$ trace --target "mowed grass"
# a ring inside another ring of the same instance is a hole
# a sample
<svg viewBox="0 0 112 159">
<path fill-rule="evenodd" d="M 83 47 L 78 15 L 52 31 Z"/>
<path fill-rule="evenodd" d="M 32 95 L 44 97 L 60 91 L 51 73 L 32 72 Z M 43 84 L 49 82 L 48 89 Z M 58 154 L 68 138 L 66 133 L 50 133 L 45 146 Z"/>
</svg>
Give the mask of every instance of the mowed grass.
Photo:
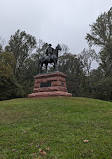
<svg viewBox="0 0 112 159">
<path fill-rule="evenodd" d="M 110 102 L 92 99 L 84 98 L 60 98 L 30 99 L 18 99 L 3 101 L 0 102 L 0 159 L 84 159 L 112 159 L 112 103 Z M 85 143 L 84 140 L 89 140 Z"/>
</svg>

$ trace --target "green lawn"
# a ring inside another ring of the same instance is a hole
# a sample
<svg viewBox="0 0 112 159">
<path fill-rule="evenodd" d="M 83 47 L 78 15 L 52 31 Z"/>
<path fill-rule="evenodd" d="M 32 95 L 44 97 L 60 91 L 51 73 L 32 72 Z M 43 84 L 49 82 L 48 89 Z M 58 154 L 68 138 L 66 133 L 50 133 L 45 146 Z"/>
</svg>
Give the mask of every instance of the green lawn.
<svg viewBox="0 0 112 159">
<path fill-rule="evenodd" d="M 0 102 L 0 159 L 84 159 L 112 159 L 112 103 L 110 102 L 91 99 L 85 98 L 64 98 L 58 97 L 60 98 L 31 99 L 18 99 L 3 101 Z M 89 140 L 88 142 L 84 142 L 84 140 Z"/>
</svg>

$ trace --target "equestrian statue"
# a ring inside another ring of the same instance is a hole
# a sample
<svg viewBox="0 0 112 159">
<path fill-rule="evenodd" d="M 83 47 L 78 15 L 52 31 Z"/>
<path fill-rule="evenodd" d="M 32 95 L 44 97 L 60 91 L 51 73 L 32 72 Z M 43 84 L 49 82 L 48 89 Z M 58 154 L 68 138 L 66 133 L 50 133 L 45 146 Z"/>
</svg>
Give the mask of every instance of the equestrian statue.
<svg viewBox="0 0 112 159">
<path fill-rule="evenodd" d="M 47 69 L 49 62 L 50 64 L 53 63 L 54 65 L 54 70 L 57 71 L 57 67 L 58 55 L 58 51 L 61 51 L 61 46 L 58 44 L 55 49 L 51 47 L 53 45 L 49 44 L 47 50 L 46 48 L 45 57 L 44 55 L 41 59 L 40 57 L 38 64 L 39 64 L 39 73 L 42 73 L 42 68 L 44 63 L 46 70 L 47 73 L 48 69 Z"/>
</svg>

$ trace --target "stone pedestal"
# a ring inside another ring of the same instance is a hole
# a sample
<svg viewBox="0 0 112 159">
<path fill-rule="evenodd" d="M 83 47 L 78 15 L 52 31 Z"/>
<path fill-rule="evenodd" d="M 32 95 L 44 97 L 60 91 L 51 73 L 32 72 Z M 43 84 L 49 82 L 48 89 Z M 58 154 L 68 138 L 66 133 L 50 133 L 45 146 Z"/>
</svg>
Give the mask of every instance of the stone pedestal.
<svg viewBox="0 0 112 159">
<path fill-rule="evenodd" d="M 67 92 L 66 83 L 66 75 L 60 72 L 52 72 L 54 73 L 41 74 L 34 77 L 35 82 L 34 83 L 34 88 L 33 93 L 28 95 L 28 98 L 32 98 L 45 97 L 49 97 L 62 96 L 66 96 L 70 97 L 73 95 Z"/>
</svg>

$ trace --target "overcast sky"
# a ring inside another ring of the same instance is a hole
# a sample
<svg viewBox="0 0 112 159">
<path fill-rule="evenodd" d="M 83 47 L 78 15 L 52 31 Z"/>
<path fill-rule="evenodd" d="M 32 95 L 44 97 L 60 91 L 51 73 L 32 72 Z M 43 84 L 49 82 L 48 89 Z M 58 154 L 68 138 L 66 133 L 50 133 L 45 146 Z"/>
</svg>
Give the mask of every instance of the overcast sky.
<svg viewBox="0 0 112 159">
<path fill-rule="evenodd" d="M 12 35 L 19 29 L 34 36 L 38 39 L 42 39 L 45 42 L 51 43 L 54 48 L 58 43 L 63 44 L 61 43 L 65 44 L 69 47 L 71 52 L 76 54 L 80 53 L 83 49 L 88 47 L 85 39 L 86 33 L 90 32 L 90 28 L 89 24 L 92 24 L 100 14 L 106 11 L 107 12 L 112 6 L 112 0 L 0 0 L 0 37 L 1 37 L 7 41 L 8 41 L 11 35 Z"/>
</svg>

